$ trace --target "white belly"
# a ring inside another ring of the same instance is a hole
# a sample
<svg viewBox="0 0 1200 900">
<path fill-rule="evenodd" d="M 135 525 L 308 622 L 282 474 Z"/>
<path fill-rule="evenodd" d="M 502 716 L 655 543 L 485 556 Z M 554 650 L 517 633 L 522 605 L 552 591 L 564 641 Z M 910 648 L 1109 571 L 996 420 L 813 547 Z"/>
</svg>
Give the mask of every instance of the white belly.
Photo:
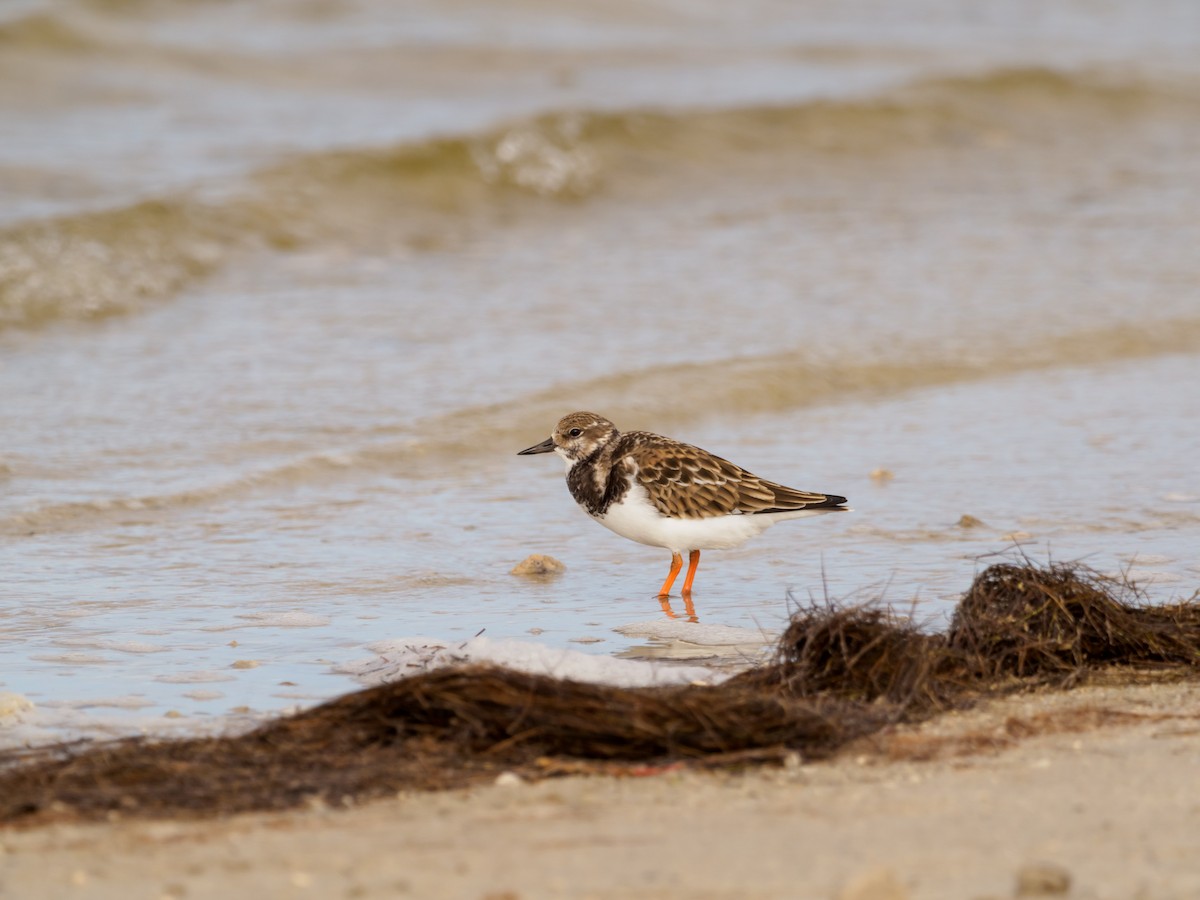
<svg viewBox="0 0 1200 900">
<path fill-rule="evenodd" d="M 613 504 L 604 516 L 595 517 L 596 521 L 623 537 L 651 546 L 662 547 L 682 554 L 692 550 L 725 549 L 738 546 L 780 520 L 818 515 L 822 511 L 806 510 L 777 514 L 731 515 L 702 519 L 674 519 L 662 516 L 650 501 L 644 489 L 635 483 L 620 504 Z"/>
</svg>

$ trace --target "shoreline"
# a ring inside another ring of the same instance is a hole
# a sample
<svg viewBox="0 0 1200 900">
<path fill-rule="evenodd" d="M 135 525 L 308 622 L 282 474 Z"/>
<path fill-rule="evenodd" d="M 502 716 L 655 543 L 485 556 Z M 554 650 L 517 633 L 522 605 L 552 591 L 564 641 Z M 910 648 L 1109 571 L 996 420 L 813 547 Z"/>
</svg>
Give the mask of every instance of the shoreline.
<svg viewBox="0 0 1200 900">
<path fill-rule="evenodd" d="M 540 897 L 828 897 L 881 900 L 909 897 L 1012 897 L 1021 876 L 1048 896 L 1064 876 L 1072 898 L 1186 897 L 1200 895 L 1200 796 L 1188 788 L 1200 770 L 1200 681 L 1190 680 L 1146 684 L 1088 685 L 1069 691 L 1038 691 L 985 701 L 968 711 L 944 713 L 916 726 L 897 726 L 848 746 L 828 761 L 728 773 L 665 768 L 645 777 L 573 776 L 530 783 L 505 775 L 490 786 L 437 793 L 409 793 L 336 811 L 319 805 L 284 813 L 253 813 L 208 820 L 120 820 L 97 825 L 57 824 L 0 831 L 0 895 L 18 897 L 391 897 L 395 896 Z"/>
</svg>

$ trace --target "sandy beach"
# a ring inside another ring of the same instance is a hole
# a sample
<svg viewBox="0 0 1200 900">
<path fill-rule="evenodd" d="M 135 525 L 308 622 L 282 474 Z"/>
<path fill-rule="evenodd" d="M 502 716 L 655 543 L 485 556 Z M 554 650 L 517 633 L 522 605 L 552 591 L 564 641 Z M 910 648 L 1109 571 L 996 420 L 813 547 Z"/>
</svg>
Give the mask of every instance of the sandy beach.
<svg viewBox="0 0 1200 900">
<path fill-rule="evenodd" d="M 842 752 L 831 762 L 719 774 L 670 770 L 623 778 L 570 777 L 529 784 L 502 777 L 495 786 L 447 793 L 409 794 L 351 809 L 316 808 L 284 814 L 248 815 L 213 821 L 126 821 L 5 831 L 0 838 L 0 896 L 17 898 L 414 897 L 532 898 L 543 897 L 849 898 L 871 900 L 1059 895 L 1077 898 L 1182 898 L 1200 895 L 1200 683 L 1095 687 L 1015 696 L 883 735 Z"/>
</svg>

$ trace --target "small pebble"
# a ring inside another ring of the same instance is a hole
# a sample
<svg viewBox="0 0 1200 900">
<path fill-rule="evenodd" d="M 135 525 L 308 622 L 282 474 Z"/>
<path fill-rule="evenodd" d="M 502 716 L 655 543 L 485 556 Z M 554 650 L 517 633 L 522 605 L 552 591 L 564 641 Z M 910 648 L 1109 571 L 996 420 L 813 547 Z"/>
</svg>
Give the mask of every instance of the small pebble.
<svg viewBox="0 0 1200 900">
<path fill-rule="evenodd" d="M 513 568 L 509 574 L 525 577 L 542 578 L 556 576 L 565 571 L 565 565 L 553 557 L 540 554 L 532 554 Z"/>
<path fill-rule="evenodd" d="M 524 780 L 516 772 L 506 771 L 497 776 L 495 780 L 495 785 L 499 787 L 518 787 L 524 785 Z"/>
<path fill-rule="evenodd" d="M 32 701 L 20 694 L 9 692 L 0 692 L 0 717 L 12 716 L 14 717 L 26 711 L 33 709 L 34 705 Z"/>
<path fill-rule="evenodd" d="M 1049 863 L 1032 863 L 1024 866 L 1017 872 L 1016 897 L 1039 897 L 1064 895 L 1070 890 L 1071 882 L 1070 874 L 1062 867 Z"/>
<path fill-rule="evenodd" d="M 859 874 L 850 879 L 837 894 L 837 900 L 908 900 L 910 895 L 906 888 L 900 884 L 891 869 L 877 868 Z"/>
</svg>

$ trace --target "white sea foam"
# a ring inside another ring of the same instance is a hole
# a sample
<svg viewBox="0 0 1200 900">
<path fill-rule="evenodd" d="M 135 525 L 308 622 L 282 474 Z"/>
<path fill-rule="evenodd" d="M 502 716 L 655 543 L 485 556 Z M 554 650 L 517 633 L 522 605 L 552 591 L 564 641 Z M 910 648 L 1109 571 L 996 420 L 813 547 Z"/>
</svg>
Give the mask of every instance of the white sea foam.
<svg viewBox="0 0 1200 900">
<path fill-rule="evenodd" d="M 195 690 L 182 693 L 182 696 L 192 700 L 201 702 L 221 699 L 225 697 L 224 692 L 212 690 Z"/>
<path fill-rule="evenodd" d="M 631 647 L 619 654 L 622 658 L 642 660 L 701 660 L 724 669 L 746 667 L 766 660 L 777 635 L 769 630 L 688 622 L 677 619 L 649 620 L 620 626 L 615 630 L 628 637 L 646 638 L 649 643 Z"/>
<path fill-rule="evenodd" d="M 71 709 L 108 708 L 126 710 L 135 710 L 155 706 L 154 702 L 143 696 L 130 694 L 124 695 L 73 700 L 60 700 L 46 701 L 40 704 L 43 708 L 64 710 Z"/>
<path fill-rule="evenodd" d="M 236 680 L 234 676 L 224 672 L 209 670 L 199 670 L 197 671 L 163 674 L 155 676 L 154 681 L 169 684 L 193 684 L 227 682 Z"/>
<path fill-rule="evenodd" d="M 330 624 L 331 620 L 328 616 L 317 615 L 305 612 L 292 610 L 283 612 L 258 612 L 239 614 L 236 618 L 249 621 L 247 627 L 309 628 L 322 627 Z"/>
<path fill-rule="evenodd" d="M 765 629 L 688 622 L 677 619 L 654 619 L 617 626 L 616 631 L 627 636 L 667 640 L 676 640 L 688 642 L 700 647 L 759 645 L 772 642 L 777 636 L 777 632 Z"/>
<path fill-rule="evenodd" d="M 329 617 L 293 610 L 276 612 L 262 611 L 237 614 L 235 618 L 242 621 L 208 626 L 199 629 L 206 632 L 225 632 L 253 628 L 315 628 L 327 626 L 332 622 Z"/>
<path fill-rule="evenodd" d="M 105 664 L 113 662 L 110 658 L 94 654 L 79 652 L 57 654 L 34 654 L 30 658 L 37 661 L 68 665 L 72 666 L 79 665 Z"/>
<path fill-rule="evenodd" d="M 459 642 L 449 642 L 426 638 L 395 639 L 375 642 L 367 647 L 378 655 L 336 666 L 333 671 L 352 676 L 361 683 L 375 685 L 450 665 L 488 663 L 534 674 L 548 675 L 557 678 L 627 687 L 695 683 L 713 683 L 722 679 L 723 675 L 705 667 L 670 665 L 646 661 L 627 660 L 550 647 L 530 642 L 509 639 L 495 640 L 485 637 L 477 637 Z"/>
<path fill-rule="evenodd" d="M 82 739 L 100 740 L 138 735 L 159 739 L 205 735 L 236 734 L 247 730 L 263 720 L 266 715 L 249 713 L 217 717 L 166 715 L 127 715 L 95 714 L 81 709 L 37 706 L 26 710 L 11 721 L 6 720 L 0 732 L 0 750 Z"/>
<path fill-rule="evenodd" d="M 1165 554 L 1149 553 L 1136 553 L 1132 554 L 1123 554 L 1122 558 L 1127 559 L 1131 565 L 1141 566 L 1155 566 L 1169 564 L 1175 562 L 1174 558 Z"/>
<path fill-rule="evenodd" d="M 55 645 L 67 647 L 79 647 L 135 654 L 145 654 L 166 652 L 167 648 L 160 645 L 142 642 L 117 640 L 93 637 L 83 637 L 79 638 L 64 638 L 54 641 Z"/>
<path fill-rule="evenodd" d="M 1109 573 L 1111 577 L 1118 579 L 1123 578 L 1135 584 L 1144 586 L 1151 584 L 1168 584 L 1182 582 L 1182 576 L 1174 572 L 1167 571 L 1137 566 L 1133 566 L 1122 571 Z"/>
</svg>

